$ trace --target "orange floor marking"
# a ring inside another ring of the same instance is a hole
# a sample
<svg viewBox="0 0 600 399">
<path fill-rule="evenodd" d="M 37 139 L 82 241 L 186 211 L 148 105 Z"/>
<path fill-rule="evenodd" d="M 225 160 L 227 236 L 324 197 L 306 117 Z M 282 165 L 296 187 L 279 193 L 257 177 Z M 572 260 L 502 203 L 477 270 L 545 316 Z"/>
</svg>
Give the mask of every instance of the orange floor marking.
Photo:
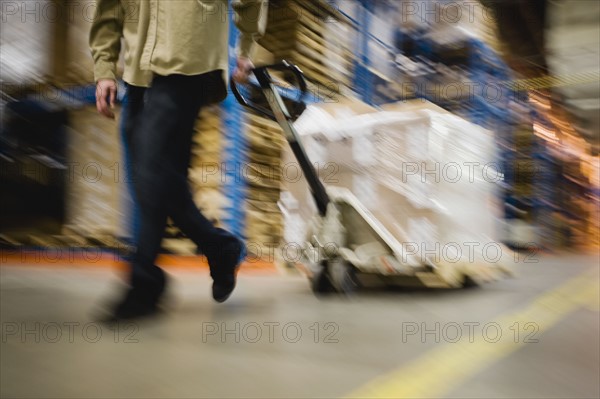
<svg viewBox="0 0 600 399">
<path fill-rule="evenodd" d="M 51 267 L 80 266 L 106 267 L 120 269 L 124 269 L 128 264 L 117 255 L 105 252 L 73 250 L 66 248 L 51 251 L 39 250 L 14 251 L 0 250 L 0 266 L 8 265 L 15 266 L 44 266 Z M 186 256 L 161 254 L 157 260 L 157 265 L 167 269 L 195 269 L 199 270 L 208 269 L 208 264 L 204 256 Z M 265 273 L 270 274 L 278 272 L 275 264 L 271 262 L 253 259 L 249 257 L 241 265 L 240 272 L 244 274 Z"/>
</svg>

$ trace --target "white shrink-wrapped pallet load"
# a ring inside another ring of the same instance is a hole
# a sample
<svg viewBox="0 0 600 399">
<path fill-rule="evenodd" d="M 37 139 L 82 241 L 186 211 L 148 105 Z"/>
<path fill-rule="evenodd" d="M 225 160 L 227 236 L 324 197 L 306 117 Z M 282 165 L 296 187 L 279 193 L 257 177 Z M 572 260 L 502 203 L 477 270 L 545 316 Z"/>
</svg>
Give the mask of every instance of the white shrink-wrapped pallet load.
<svg viewBox="0 0 600 399">
<path fill-rule="evenodd" d="M 308 110 L 296 124 L 310 158 L 315 152 L 319 158 L 319 175 L 326 185 L 347 188 L 373 216 L 402 245 L 404 253 L 416 256 L 421 263 L 454 269 L 504 265 L 509 263 L 510 253 L 497 242 L 495 195 L 496 184 L 503 178 L 495 162 L 494 140 L 493 133 L 424 102 L 420 104 L 405 104 L 392 110 L 335 118 L 332 113 Z M 297 203 L 296 209 L 285 214 L 293 217 L 296 228 L 307 232 L 308 224 L 298 226 L 298 215 L 304 215 L 304 221 L 314 209 L 306 184 L 287 184 L 286 189 Z"/>
</svg>

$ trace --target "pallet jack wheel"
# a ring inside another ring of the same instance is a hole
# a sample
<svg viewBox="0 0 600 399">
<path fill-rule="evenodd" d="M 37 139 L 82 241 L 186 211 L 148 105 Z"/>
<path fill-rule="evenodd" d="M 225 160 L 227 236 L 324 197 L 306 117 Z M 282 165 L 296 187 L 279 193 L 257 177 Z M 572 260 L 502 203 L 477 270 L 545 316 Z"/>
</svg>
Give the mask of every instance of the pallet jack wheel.
<svg viewBox="0 0 600 399">
<path fill-rule="evenodd" d="M 347 295 L 351 295 L 358 289 L 359 285 L 356 273 L 356 268 L 352 265 L 340 258 L 338 258 L 329 262 L 329 269 L 333 285 L 338 292 Z"/>
<path fill-rule="evenodd" d="M 324 295 L 329 294 L 335 292 L 335 288 L 333 285 L 329 274 L 328 265 L 326 261 L 324 261 L 319 264 L 319 271 L 315 272 L 310 282 L 313 293 L 317 295 Z"/>
</svg>

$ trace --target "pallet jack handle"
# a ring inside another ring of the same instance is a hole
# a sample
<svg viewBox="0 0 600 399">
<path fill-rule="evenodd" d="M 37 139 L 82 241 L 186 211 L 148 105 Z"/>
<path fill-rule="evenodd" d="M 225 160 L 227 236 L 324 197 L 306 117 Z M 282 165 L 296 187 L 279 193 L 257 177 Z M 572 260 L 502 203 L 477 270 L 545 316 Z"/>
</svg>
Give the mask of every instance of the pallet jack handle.
<svg viewBox="0 0 600 399">
<path fill-rule="evenodd" d="M 325 216 L 330 200 L 325 188 L 299 140 L 298 135 L 293 125 L 294 120 L 298 118 L 305 109 L 303 100 L 308 92 L 307 84 L 302 72 L 297 66 L 286 61 L 277 64 L 258 67 L 252 70 L 262 90 L 270 109 L 261 106 L 253 103 L 243 96 L 239 90 L 238 85 L 231 77 L 230 86 L 235 97 L 240 104 L 276 122 L 280 125 L 308 183 L 320 215 Z M 300 98 L 297 102 L 298 104 L 291 113 L 286 106 L 268 70 L 288 71 L 292 72 L 296 79 L 300 90 Z"/>
<path fill-rule="evenodd" d="M 294 120 L 298 118 L 304 110 L 305 106 L 303 100 L 308 93 L 308 88 L 307 83 L 302 72 L 297 66 L 286 61 L 282 61 L 281 63 L 254 68 L 252 71 L 263 90 L 269 89 L 269 85 L 273 84 L 273 80 L 268 71 L 270 70 L 287 71 L 292 72 L 296 80 L 299 90 L 299 98 L 293 100 L 297 105 L 290 116 Z M 238 102 L 242 105 L 253 110 L 271 120 L 278 121 L 272 109 L 269 109 L 253 103 L 243 96 L 239 89 L 235 81 L 231 79 L 230 84 L 233 93 Z M 282 110 L 286 110 L 285 106 Z"/>
</svg>

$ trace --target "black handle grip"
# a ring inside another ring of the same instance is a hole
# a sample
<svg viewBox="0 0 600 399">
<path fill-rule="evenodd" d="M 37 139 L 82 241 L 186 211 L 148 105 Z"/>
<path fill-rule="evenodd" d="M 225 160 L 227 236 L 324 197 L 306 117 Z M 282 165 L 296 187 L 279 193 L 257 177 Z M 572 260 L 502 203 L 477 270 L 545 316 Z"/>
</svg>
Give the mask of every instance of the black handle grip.
<svg viewBox="0 0 600 399">
<path fill-rule="evenodd" d="M 262 115 L 272 120 L 276 120 L 274 115 L 272 111 L 267 108 L 254 104 L 248 101 L 241 93 L 238 88 L 237 84 L 232 77 L 230 79 L 230 86 L 235 97 L 239 103 L 243 106 L 253 110 Z"/>
<path fill-rule="evenodd" d="M 285 60 L 276 64 L 257 67 L 251 71 L 256 77 L 262 89 L 268 89 L 273 80 L 268 71 L 271 70 L 288 71 L 293 73 L 296 79 L 301 95 L 295 102 L 302 104 L 294 110 L 291 116 L 294 118 L 298 117 L 304 110 L 303 100 L 308 92 L 308 88 L 306 80 L 301 70 L 295 65 Z M 260 114 L 272 120 L 276 121 L 275 115 L 270 109 L 253 103 L 243 96 L 239 89 L 237 84 L 231 76 L 230 81 L 230 86 L 235 97 L 240 104 L 255 111 Z"/>
<path fill-rule="evenodd" d="M 254 68 L 253 72 L 257 75 L 257 78 L 263 71 L 267 72 L 267 76 L 270 78 L 267 71 L 270 70 L 289 71 L 293 73 L 297 81 L 300 90 L 303 96 L 308 93 L 308 88 L 306 80 L 303 73 L 298 66 L 287 61 L 284 60 L 279 63 L 271 65 Z M 269 79 L 269 84 L 273 81 Z M 262 85 L 259 79 L 259 83 Z"/>
</svg>

